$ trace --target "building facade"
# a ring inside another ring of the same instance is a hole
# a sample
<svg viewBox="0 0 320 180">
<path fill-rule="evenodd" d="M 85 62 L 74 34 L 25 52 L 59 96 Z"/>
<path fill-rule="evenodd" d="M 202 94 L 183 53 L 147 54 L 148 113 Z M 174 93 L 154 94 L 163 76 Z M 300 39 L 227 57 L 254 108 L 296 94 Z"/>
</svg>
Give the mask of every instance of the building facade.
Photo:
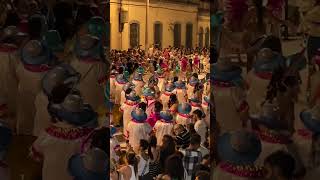
<svg viewBox="0 0 320 180">
<path fill-rule="evenodd" d="M 160 47 L 166 47 L 170 46 L 179 47 L 181 46 L 193 48 L 198 47 L 209 47 L 210 37 L 210 1 L 190 0 L 110 0 L 110 41 L 112 49 L 119 49 L 123 50 L 140 46 L 141 49 L 145 49 L 154 44 Z"/>
</svg>

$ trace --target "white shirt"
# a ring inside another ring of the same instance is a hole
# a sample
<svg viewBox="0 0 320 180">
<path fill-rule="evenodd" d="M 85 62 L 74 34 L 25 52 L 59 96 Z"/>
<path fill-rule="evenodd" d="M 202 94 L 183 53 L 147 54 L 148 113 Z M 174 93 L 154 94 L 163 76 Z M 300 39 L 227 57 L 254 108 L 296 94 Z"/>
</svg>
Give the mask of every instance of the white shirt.
<svg viewBox="0 0 320 180">
<path fill-rule="evenodd" d="M 206 148 L 201 145 L 200 146 L 197 150 L 201 152 L 202 156 L 203 157 L 211 152 Z"/>
<path fill-rule="evenodd" d="M 203 144 L 206 140 L 207 126 L 204 120 L 197 120 L 194 126 L 194 128 L 198 135 L 199 134 L 201 137 L 201 144 Z"/>
</svg>

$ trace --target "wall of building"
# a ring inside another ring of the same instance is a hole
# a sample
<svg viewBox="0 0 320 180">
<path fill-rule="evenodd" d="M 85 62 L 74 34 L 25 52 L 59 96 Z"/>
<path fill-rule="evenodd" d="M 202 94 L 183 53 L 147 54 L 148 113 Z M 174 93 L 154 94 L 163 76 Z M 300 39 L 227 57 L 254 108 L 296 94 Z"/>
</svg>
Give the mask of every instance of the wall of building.
<svg viewBox="0 0 320 180">
<path fill-rule="evenodd" d="M 199 37 L 198 33 L 200 26 L 204 29 L 209 28 L 210 24 L 210 19 L 209 14 L 206 16 L 199 16 L 198 11 L 198 4 L 176 3 L 152 1 L 149 6 L 148 21 L 149 23 L 147 28 L 146 25 L 146 1 L 122 1 L 122 8 L 124 11 L 128 11 L 128 23 L 125 23 L 124 28 L 122 33 L 119 32 L 119 16 L 120 0 L 110 0 L 110 11 L 111 33 L 111 48 L 116 49 L 128 49 L 130 45 L 130 35 L 129 28 L 131 23 L 140 23 L 140 34 L 139 32 L 141 48 L 144 49 L 145 47 L 145 38 L 147 32 L 148 44 L 149 45 L 153 44 L 154 40 L 154 24 L 159 21 L 162 25 L 162 47 L 173 46 L 174 36 L 174 30 L 173 32 L 174 23 L 181 23 L 181 44 L 185 46 L 186 40 L 186 27 L 187 23 L 193 24 L 192 44 L 195 48 L 198 44 Z"/>
</svg>

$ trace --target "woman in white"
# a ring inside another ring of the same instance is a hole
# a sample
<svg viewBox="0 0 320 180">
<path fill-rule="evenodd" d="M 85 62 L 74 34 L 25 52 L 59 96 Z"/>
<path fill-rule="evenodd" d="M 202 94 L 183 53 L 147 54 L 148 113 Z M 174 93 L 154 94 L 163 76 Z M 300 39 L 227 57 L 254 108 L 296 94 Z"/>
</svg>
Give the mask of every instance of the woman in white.
<svg viewBox="0 0 320 180">
<path fill-rule="evenodd" d="M 192 109 L 191 105 L 188 103 L 180 103 L 178 106 L 178 112 L 176 116 L 176 124 L 180 124 L 186 127 L 187 127 L 187 125 L 192 123 L 192 119 L 190 114 Z"/>
<path fill-rule="evenodd" d="M 134 75 L 132 82 L 134 84 L 135 88 L 134 88 L 138 96 L 141 96 L 142 94 L 142 90 L 145 84 L 145 82 L 143 80 L 143 74 L 141 74 L 137 72 Z"/>
<path fill-rule="evenodd" d="M 192 108 L 191 113 L 192 113 L 196 110 L 201 110 L 202 112 L 202 104 L 201 100 L 199 96 L 195 94 L 194 93 L 191 97 L 190 95 L 189 104 L 190 104 Z"/>
<path fill-rule="evenodd" d="M 175 87 L 174 83 L 171 81 L 170 81 L 165 85 L 165 89 L 163 93 L 161 94 L 160 99 L 163 105 L 163 109 L 166 110 L 168 109 L 168 104 L 170 97 L 171 94 L 176 94 Z"/>
<path fill-rule="evenodd" d="M 123 114 L 123 131 L 126 136 L 127 134 L 128 124 L 131 120 L 132 119 L 131 114 L 132 110 L 133 112 L 134 108 L 136 108 L 140 101 L 140 97 L 136 95 L 136 93 L 135 91 L 131 91 L 131 93 L 126 97 L 126 101 L 121 105 L 120 110 Z"/>
<path fill-rule="evenodd" d="M 255 114 L 259 113 L 261 105 L 265 98 L 267 89 L 273 73 L 276 69 L 280 67 L 284 67 L 284 61 L 283 57 L 279 54 L 267 48 L 264 48 L 259 51 L 256 62 L 254 63 L 253 68 L 254 69 L 250 70 L 247 76 L 247 82 L 249 87 L 248 91 L 247 100 L 248 103 L 250 108 L 249 111 L 250 114 Z"/>
<path fill-rule="evenodd" d="M 0 67 L 0 88 L 6 96 L 8 100 L 9 112 L 10 113 L 16 113 L 16 99 L 18 86 L 18 82 L 16 76 L 16 71 L 17 65 L 19 62 L 18 52 L 19 44 L 21 44 L 21 40 L 20 42 L 18 41 L 24 38 L 26 34 L 19 32 L 18 31 L 17 27 L 13 26 L 8 26 L 8 27 L 4 29 L 3 34 L 4 33 L 1 38 L 0 45 L 0 60 L 1 58 Z"/>
<path fill-rule="evenodd" d="M 50 68 L 52 62 L 49 57 L 47 49 L 42 45 L 40 41 L 35 40 L 31 40 L 23 47 L 22 52 L 22 56 L 21 60 L 22 62 L 18 64 L 16 73 L 19 83 L 18 87 L 17 102 L 17 133 L 24 135 L 32 135 L 33 131 L 35 115 L 36 108 L 34 103 L 36 96 L 41 90 L 41 81 L 44 75 Z"/>
<path fill-rule="evenodd" d="M 67 180 L 72 180 L 73 178 L 68 171 L 68 162 L 72 155 L 76 154 L 81 152 L 81 147 L 82 143 L 97 125 L 97 115 L 89 105 L 83 103 L 81 96 L 76 93 L 70 93 L 61 104 L 49 104 L 49 107 L 52 117 L 56 122 L 51 124 L 46 130 L 42 131 L 31 147 L 31 155 L 34 160 L 39 161 L 43 163 L 42 174 L 43 179 L 50 180 L 62 179 Z M 92 128 L 88 126 L 92 124 Z"/>
<path fill-rule="evenodd" d="M 115 69 L 111 71 L 110 74 L 110 87 L 109 85 L 110 91 L 110 99 L 114 101 L 115 95 L 115 85 L 116 77 L 118 74 L 118 73 Z"/>
<path fill-rule="evenodd" d="M 133 151 L 129 151 L 126 155 L 125 162 L 125 166 L 122 167 L 118 170 L 120 174 L 121 175 L 120 180 L 138 180 L 138 159 Z"/>
<path fill-rule="evenodd" d="M 210 74 L 205 75 L 207 76 L 206 79 L 206 81 L 203 85 L 203 93 L 205 94 L 209 94 L 210 92 Z"/>
<path fill-rule="evenodd" d="M 146 113 L 148 117 L 149 116 L 154 113 L 155 104 L 156 100 L 156 91 L 153 89 L 148 87 L 144 89 L 143 92 L 144 99 L 147 105 Z"/>
<path fill-rule="evenodd" d="M 145 112 L 141 109 L 139 108 L 135 108 L 131 113 L 132 119 L 128 124 L 127 133 L 129 134 L 127 134 L 129 142 L 135 152 L 139 152 L 138 151 L 140 144 L 140 140 L 143 139 L 149 139 L 149 136 L 152 130 L 151 126 L 146 122 L 147 116 Z"/>
<path fill-rule="evenodd" d="M 240 117 L 241 113 L 243 113 L 247 111 L 245 90 L 244 85 L 245 84 L 241 76 L 242 71 L 240 67 L 234 66 L 231 63 L 228 59 L 219 59 L 218 63 L 212 66 L 213 72 L 213 82 L 212 86 L 213 92 L 213 96 L 215 101 L 215 105 L 216 121 L 220 124 L 221 128 L 221 132 L 231 131 L 233 130 L 237 130 L 242 127 L 242 120 Z"/>
<path fill-rule="evenodd" d="M 121 94 L 123 93 L 121 93 L 123 90 L 124 85 L 128 83 L 128 81 L 124 76 L 123 74 L 119 74 L 116 76 L 115 87 L 115 98 L 114 103 L 118 105 L 122 105 L 120 104 L 121 100 Z"/>
<path fill-rule="evenodd" d="M 177 99 L 178 97 L 178 102 L 181 103 L 187 102 L 187 94 L 185 82 L 183 82 L 180 78 L 178 81 L 174 83 L 176 87 Z"/>
<path fill-rule="evenodd" d="M 157 71 L 156 72 L 158 79 L 158 85 L 159 91 L 163 91 L 163 89 L 165 85 L 165 81 L 166 77 L 165 79 L 165 74 L 161 68 L 159 67 Z"/>
<path fill-rule="evenodd" d="M 129 89 L 134 90 L 135 88 L 134 84 L 130 82 L 127 82 L 123 87 L 122 92 L 121 90 L 120 105 L 122 105 L 126 100 L 126 91 Z"/>
<path fill-rule="evenodd" d="M 172 135 L 173 137 L 173 129 L 174 127 L 173 116 L 170 111 L 161 111 L 160 114 L 161 120 L 156 122 L 156 123 L 153 129 L 155 133 L 155 135 L 157 139 L 157 145 L 160 146 L 162 145 L 162 140 L 164 135 Z"/>
<path fill-rule="evenodd" d="M 308 172 L 304 180 L 311 179 L 316 179 L 320 174 L 320 166 L 319 155 L 320 155 L 319 146 L 320 142 L 319 138 L 320 128 L 319 130 L 320 120 L 320 106 L 319 101 L 313 108 L 302 111 L 300 115 L 302 123 L 305 124 L 303 128 L 297 130 L 294 136 L 294 142 L 297 147 L 299 157 L 300 157 L 304 166 Z"/>
<path fill-rule="evenodd" d="M 74 55 L 75 55 L 70 64 L 75 70 L 81 74 L 81 78 L 78 87 L 86 103 L 89 103 L 95 110 L 99 107 L 104 105 L 104 89 L 103 84 L 106 80 L 107 71 L 107 67 L 104 62 L 103 47 L 100 40 L 96 37 L 95 37 L 88 34 L 77 37 L 74 51 Z"/>
<path fill-rule="evenodd" d="M 199 83 L 199 79 L 193 75 L 190 79 L 188 84 L 187 85 L 187 94 L 188 98 L 191 98 L 194 93 L 194 90 L 197 83 Z"/>
<path fill-rule="evenodd" d="M 288 152 L 288 147 L 291 142 L 291 138 L 290 134 L 284 127 L 280 118 L 279 109 L 276 103 L 265 102 L 262 107 L 260 114 L 255 116 L 251 116 L 253 127 L 252 127 L 261 140 L 262 150 L 260 155 L 256 162 L 258 166 L 263 165 L 264 159 L 274 152 L 281 150 Z"/>
<path fill-rule="evenodd" d="M 75 71 L 70 65 L 64 64 L 62 64 L 58 66 L 46 73 L 43 78 L 41 83 L 42 87 L 42 91 L 36 96 L 35 102 L 36 110 L 34 126 L 33 133 L 34 136 L 38 136 L 41 131 L 42 131 L 50 125 L 50 116 L 48 112 L 47 107 L 49 103 L 47 99 L 52 97 L 51 93 L 54 88 L 58 85 L 64 84 L 71 89 L 79 82 L 80 78 L 80 74 Z"/>
</svg>

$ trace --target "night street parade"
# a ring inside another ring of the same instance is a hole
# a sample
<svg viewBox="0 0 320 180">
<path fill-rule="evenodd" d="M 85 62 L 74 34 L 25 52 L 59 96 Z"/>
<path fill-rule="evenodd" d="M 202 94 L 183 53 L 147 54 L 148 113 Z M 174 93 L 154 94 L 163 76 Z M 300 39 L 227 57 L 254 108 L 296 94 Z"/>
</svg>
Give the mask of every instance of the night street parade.
<svg viewBox="0 0 320 180">
<path fill-rule="evenodd" d="M 0 180 L 295 180 L 318 180 L 320 174 L 320 0 L 314 0 L 18 0 L 0 0 L 0 176 Z"/>
</svg>

